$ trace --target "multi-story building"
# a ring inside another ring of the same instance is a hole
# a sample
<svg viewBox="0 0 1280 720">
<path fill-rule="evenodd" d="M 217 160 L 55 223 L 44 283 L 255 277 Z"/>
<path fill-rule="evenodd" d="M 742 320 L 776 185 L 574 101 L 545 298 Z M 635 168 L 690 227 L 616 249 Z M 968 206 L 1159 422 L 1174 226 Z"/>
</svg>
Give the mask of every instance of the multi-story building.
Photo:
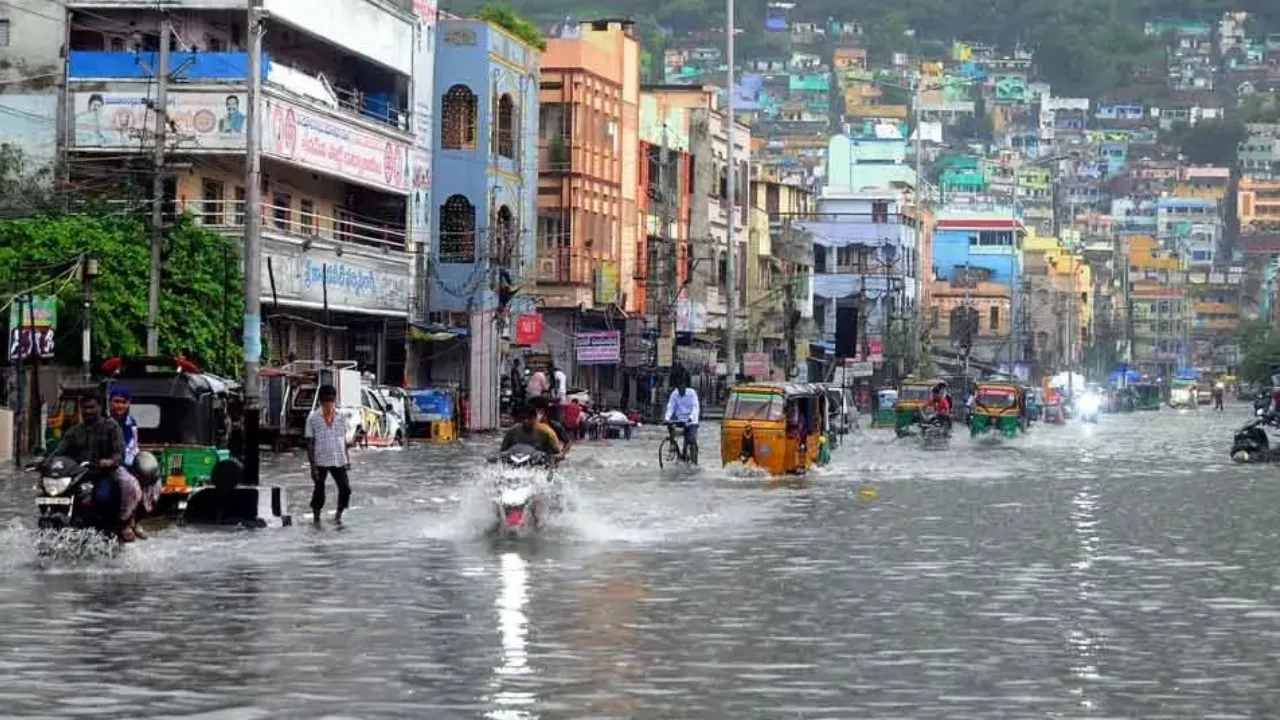
<svg viewBox="0 0 1280 720">
<path fill-rule="evenodd" d="M 1032 366 L 1032 376 L 1047 375 L 1080 367 L 1084 348 L 1088 345 L 1093 316 L 1092 305 L 1092 282 L 1090 270 L 1081 257 L 1058 238 L 1029 234 L 1023 244 L 1023 291 L 1025 300 L 1023 316 L 1027 321 L 1023 341 L 1026 358 Z"/>
<path fill-rule="evenodd" d="M 971 357 L 987 362 L 1011 364 L 1021 359 L 1023 347 L 1019 339 L 1019 314 L 1021 309 L 1022 259 L 1021 249 L 1026 232 L 1021 219 L 1009 208 L 982 210 L 950 208 L 939 210 L 934 223 L 932 246 L 935 304 L 940 308 L 938 313 L 929 313 L 939 318 L 945 308 L 938 303 L 968 296 L 984 282 L 1004 286 L 1005 290 L 987 294 L 989 301 L 985 315 L 980 317 L 979 324 L 987 329 L 986 334 L 977 333 L 970 348 Z M 956 313 L 952 306 L 947 312 Z"/>
<path fill-rule="evenodd" d="M 1160 240 L 1165 249 L 1177 253 L 1185 254 L 1190 264 L 1198 266 L 1212 265 L 1216 256 L 1222 233 L 1222 219 L 1219 213 L 1219 199 L 1179 196 L 1162 198 L 1157 202 L 1157 224 Z"/>
<path fill-rule="evenodd" d="M 1159 240 L 1149 236 L 1134 236 L 1127 239 L 1127 300 L 1127 322 L 1131 330 L 1130 340 L 1132 364 L 1141 371 L 1154 377 L 1171 377 L 1176 369 L 1187 366 L 1190 359 L 1190 310 L 1186 285 L 1187 263 L 1183 256 L 1163 249 Z"/>
<path fill-rule="evenodd" d="M 537 262 L 534 274 L 548 332 L 544 334 L 545 349 L 576 383 L 607 394 L 620 388 L 621 336 L 617 321 L 641 306 L 634 287 L 640 231 L 637 213 L 640 85 L 639 46 L 630 20 L 604 19 L 562 28 L 559 37 L 550 37 L 543 55 L 540 85 L 541 116 L 538 133 L 540 171 L 537 200 Z M 602 350 L 602 343 L 617 350 Z"/>
<path fill-rule="evenodd" d="M 814 196 L 806 189 L 769 178 L 759 178 L 751 182 L 749 239 L 748 243 L 747 300 L 748 328 L 747 347 L 752 352 L 764 353 L 769 359 L 768 365 L 775 379 L 795 378 L 803 367 L 807 369 L 808 338 L 812 330 L 813 305 L 811 287 L 813 250 L 811 235 L 802 228 L 802 222 L 812 214 L 815 206 Z"/>
<path fill-rule="evenodd" d="M 410 211 L 424 202 L 429 174 L 419 135 L 430 130 L 413 76 L 430 72 L 434 11 L 420 3 L 421 17 L 393 4 L 371 0 L 334 0 L 321 6 L 296 0 L 266 0 L 262 8 L 262 230 L 264 307 L 270 307 L 264 329 L 274 362 L 293 357 L 361 360 L 385 381 L 398 382 L 403 374 L 406 329 L 412 293 Z M 67 4 L 72 29 L 67 33 L 65 122 L 62 137 L 74 176 L 106 167 L 117 173 L 151 174 L 153 149 L 164 129 L 165 168 L 163 201 L 168 212 L 185 212 L 234 238 L 242 234 L 245 218 L 246 123 L 248 67 L 249 14 L 203 2 L 85 2 Z M 155 112 L 162 63 L 168 67 L 166 107 Z"/>
<path fill-rule="evenodd" d="M 814 218 L 803 225 L 813 238 L 814 317 L 821 341 L 834 353 L 838 309 L 852 307 L 858 311 L 858 357 L 869 358 L 885 378 L 899 377 L 905 366 L 904 360 L 914 351 L 912 336 L 917 305 L 917 283 L 921 270 L 921 229 L 914 199 L 915 171 L 906 161 L 906 141 L 899 139 L 850 138 L 840 134 L 830 139 L 827 174 Z"/>
<path fill-rule="evenodd" d="M 435 136 L 433 193 L 437 206 L 431 214 L 431 246 L 426 301 L 434 319 L 448 326 L 465 330 L 465 339 L 437 349 L 426 365 L 429 379 L 455 383 L 470 390 L 472 430 L 498 427 L 498 386 L 501 330 L 496 312 L 502 287 L 531 284 L 535 257 L 534 231 L 539 149 L 533 140 L 538 130 L 538 50 L 494 23 L 482 20 L 447 19 L 440 21 L 435 86 L 440 92 L 438 131 Z M 536 311 L 531 307 L 514 307 L 510 316 Z"/>
</svg>

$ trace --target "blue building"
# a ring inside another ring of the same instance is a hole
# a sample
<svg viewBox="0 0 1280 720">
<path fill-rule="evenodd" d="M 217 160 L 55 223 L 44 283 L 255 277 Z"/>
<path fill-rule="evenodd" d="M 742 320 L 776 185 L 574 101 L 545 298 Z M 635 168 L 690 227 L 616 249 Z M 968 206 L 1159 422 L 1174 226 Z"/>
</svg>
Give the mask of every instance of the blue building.
<svg viewBox="0 0 1280 720">
<path fill-rule="evenodd" d="M 433 382 L 454 382 L 471 389 L 472 429 L 497 428 L 497 397 L 500 330 L 495 312 L 501 284 L 519 285 L 533 271 L 536 215 L 539 51 L 496 25 L 479 19 L 440 20 L 434 80 L 438 114 L 434 137 L 431 239 L 427 276 L 427 305 L 437 323 L 449 326 L 458 337 L 453 347 L 443 347 L 427 368 Z"/>
<path fill-rule="evenodd" d="M 933 234 L 932 260 L 936 283 L 959 285 L 978 280 L 1008 287 L 1008 317 L 1001 322 L 998 308 L 988 318 L 991 328 L 1006 327 L 1009 336 L 997 339 L 986 347 L 974 347 L 973 354 L 980 359 L 1001 362 L 1009 360 L 1011 343 L 1014 360 L 1022 357 L 1022 343 L 1018 341 L 1020 326 L 1023 270 L 1021 248 L 1026 233 L 1021 219 L 1010 209 L 998 209 L 988 212 L 955 212 L 943 210 L 937 217 Z"/>
</svg>

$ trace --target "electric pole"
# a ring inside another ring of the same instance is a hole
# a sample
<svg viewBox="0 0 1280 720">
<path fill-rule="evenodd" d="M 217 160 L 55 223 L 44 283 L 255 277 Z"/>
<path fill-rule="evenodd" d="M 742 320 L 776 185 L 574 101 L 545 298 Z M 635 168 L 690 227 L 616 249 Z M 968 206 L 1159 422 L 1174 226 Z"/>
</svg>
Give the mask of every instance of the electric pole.
<svg viewBox="0 0 1280 720">
<path fill-rule="evenodd" d="M 261 406 L 259 379 L 259 364 L 262 351 L 260 307 L 261 303 L 261 232 L 262 214 L 261 189 L 262 79 L 261 75 L 262 37 L 261 0 L 250 0 L 248 7 L 248 63 L 246 188 L 244 247 L 244 325 L 243 332 L 245 357 L 243 422 L 244 426 L 244 459 L 245 483 L 257 486 L 259 479 L 259 429 Z"/>
<path fill-rule="evenodd" d="M 91 331 L 93 296 L 92 284 L 99 271 L 97 259 L 87 255 L 81 259 L 80 270 L 82 286 L 81 290 L 82 310 L 81 329 L 82 351 L 81 355 L 82 365 L 82 373 L 86 382 L 92 378 L 91 357 Z"/>
<path fill-rule="evenodd" d="M 164 238 L 163 230 L 164 212 L 165 149 L 169 119 L 167 113 L 168 87 L 170 76 L 170 58 L 172 29 L 169 20 L 167 16 L 162 19 L 160 28 L 158 68 L 155 74 L 157 82 L 157 98 L 153 109 L 155 116 L 154 163 L 152 190 L 151 249 L 149 282 L 146 348 L 149 356 L 158 356 L 158 319 L 160 296 L 162 254 Z"/>
<path fill-rule="evenodd" d="M 726 191 L 727 241 L 726 302 L 726 327 L 724 335 L 728 381 L 727 386 L 731 387 L 737 382 L 736 327 L 736 311 L 737 307 L 735 242 L 736 238 L 736 218 L 735 197 L 736 193 L 735 122 L 734 72 L 735 68 L 734 39 L 735 27 L 734 10 L 735 0 L 726 0 L 727 99 L 725 118 L 726 126 L 726 152 L 727 174 Z"/>
</svg>

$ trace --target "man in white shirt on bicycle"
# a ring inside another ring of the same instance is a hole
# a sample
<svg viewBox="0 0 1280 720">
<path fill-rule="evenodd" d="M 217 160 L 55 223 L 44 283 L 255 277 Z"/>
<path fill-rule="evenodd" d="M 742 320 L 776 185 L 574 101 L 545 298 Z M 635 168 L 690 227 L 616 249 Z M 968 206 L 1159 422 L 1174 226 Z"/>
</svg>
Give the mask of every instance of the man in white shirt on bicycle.
<svg viewBox="0 0 1280 720">
<path fill-rule="evenodd" d="M 696 463 L 697 433 L 700 410 L 700 405 L 696 391 L 690 388 L 686 373 L 680 372 L 675 380 L 676 387 L 669 396 L 664 421 L 667 425 L 670 437 L 675 441 L 675 425 L 681 422 L 684 426 L 684 454 L 686 459 Z"/>
</svg>

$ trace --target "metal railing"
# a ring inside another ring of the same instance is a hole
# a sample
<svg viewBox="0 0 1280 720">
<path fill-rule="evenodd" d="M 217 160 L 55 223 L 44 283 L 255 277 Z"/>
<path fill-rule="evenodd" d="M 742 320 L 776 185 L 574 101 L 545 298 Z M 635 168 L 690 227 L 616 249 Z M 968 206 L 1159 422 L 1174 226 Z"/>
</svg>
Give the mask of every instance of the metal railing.
<svg viewBox="0 0 1280 720">
<path fill-rule="evenodd" d="M 277 204 L 264 200 L 262 204 L 262 228 L 264 232 L 277 232 L 304 239 L 315 238 L 375 248 L 402 251 L 407 249 L 407 233 L 403 223 L 393 223 L 360 215 L 354 212 L 339 208 L 334 216 L 320 214 L 314 206 L 307 207 L 304 203 L 296 202 L 289 205 Z M 211 198 L 187 200 L 181 209 L 200 220 L 203 225 L 222 230 L 244 228 L 246 206 L 243 200 L 219 200 Z"/>
</svg>

